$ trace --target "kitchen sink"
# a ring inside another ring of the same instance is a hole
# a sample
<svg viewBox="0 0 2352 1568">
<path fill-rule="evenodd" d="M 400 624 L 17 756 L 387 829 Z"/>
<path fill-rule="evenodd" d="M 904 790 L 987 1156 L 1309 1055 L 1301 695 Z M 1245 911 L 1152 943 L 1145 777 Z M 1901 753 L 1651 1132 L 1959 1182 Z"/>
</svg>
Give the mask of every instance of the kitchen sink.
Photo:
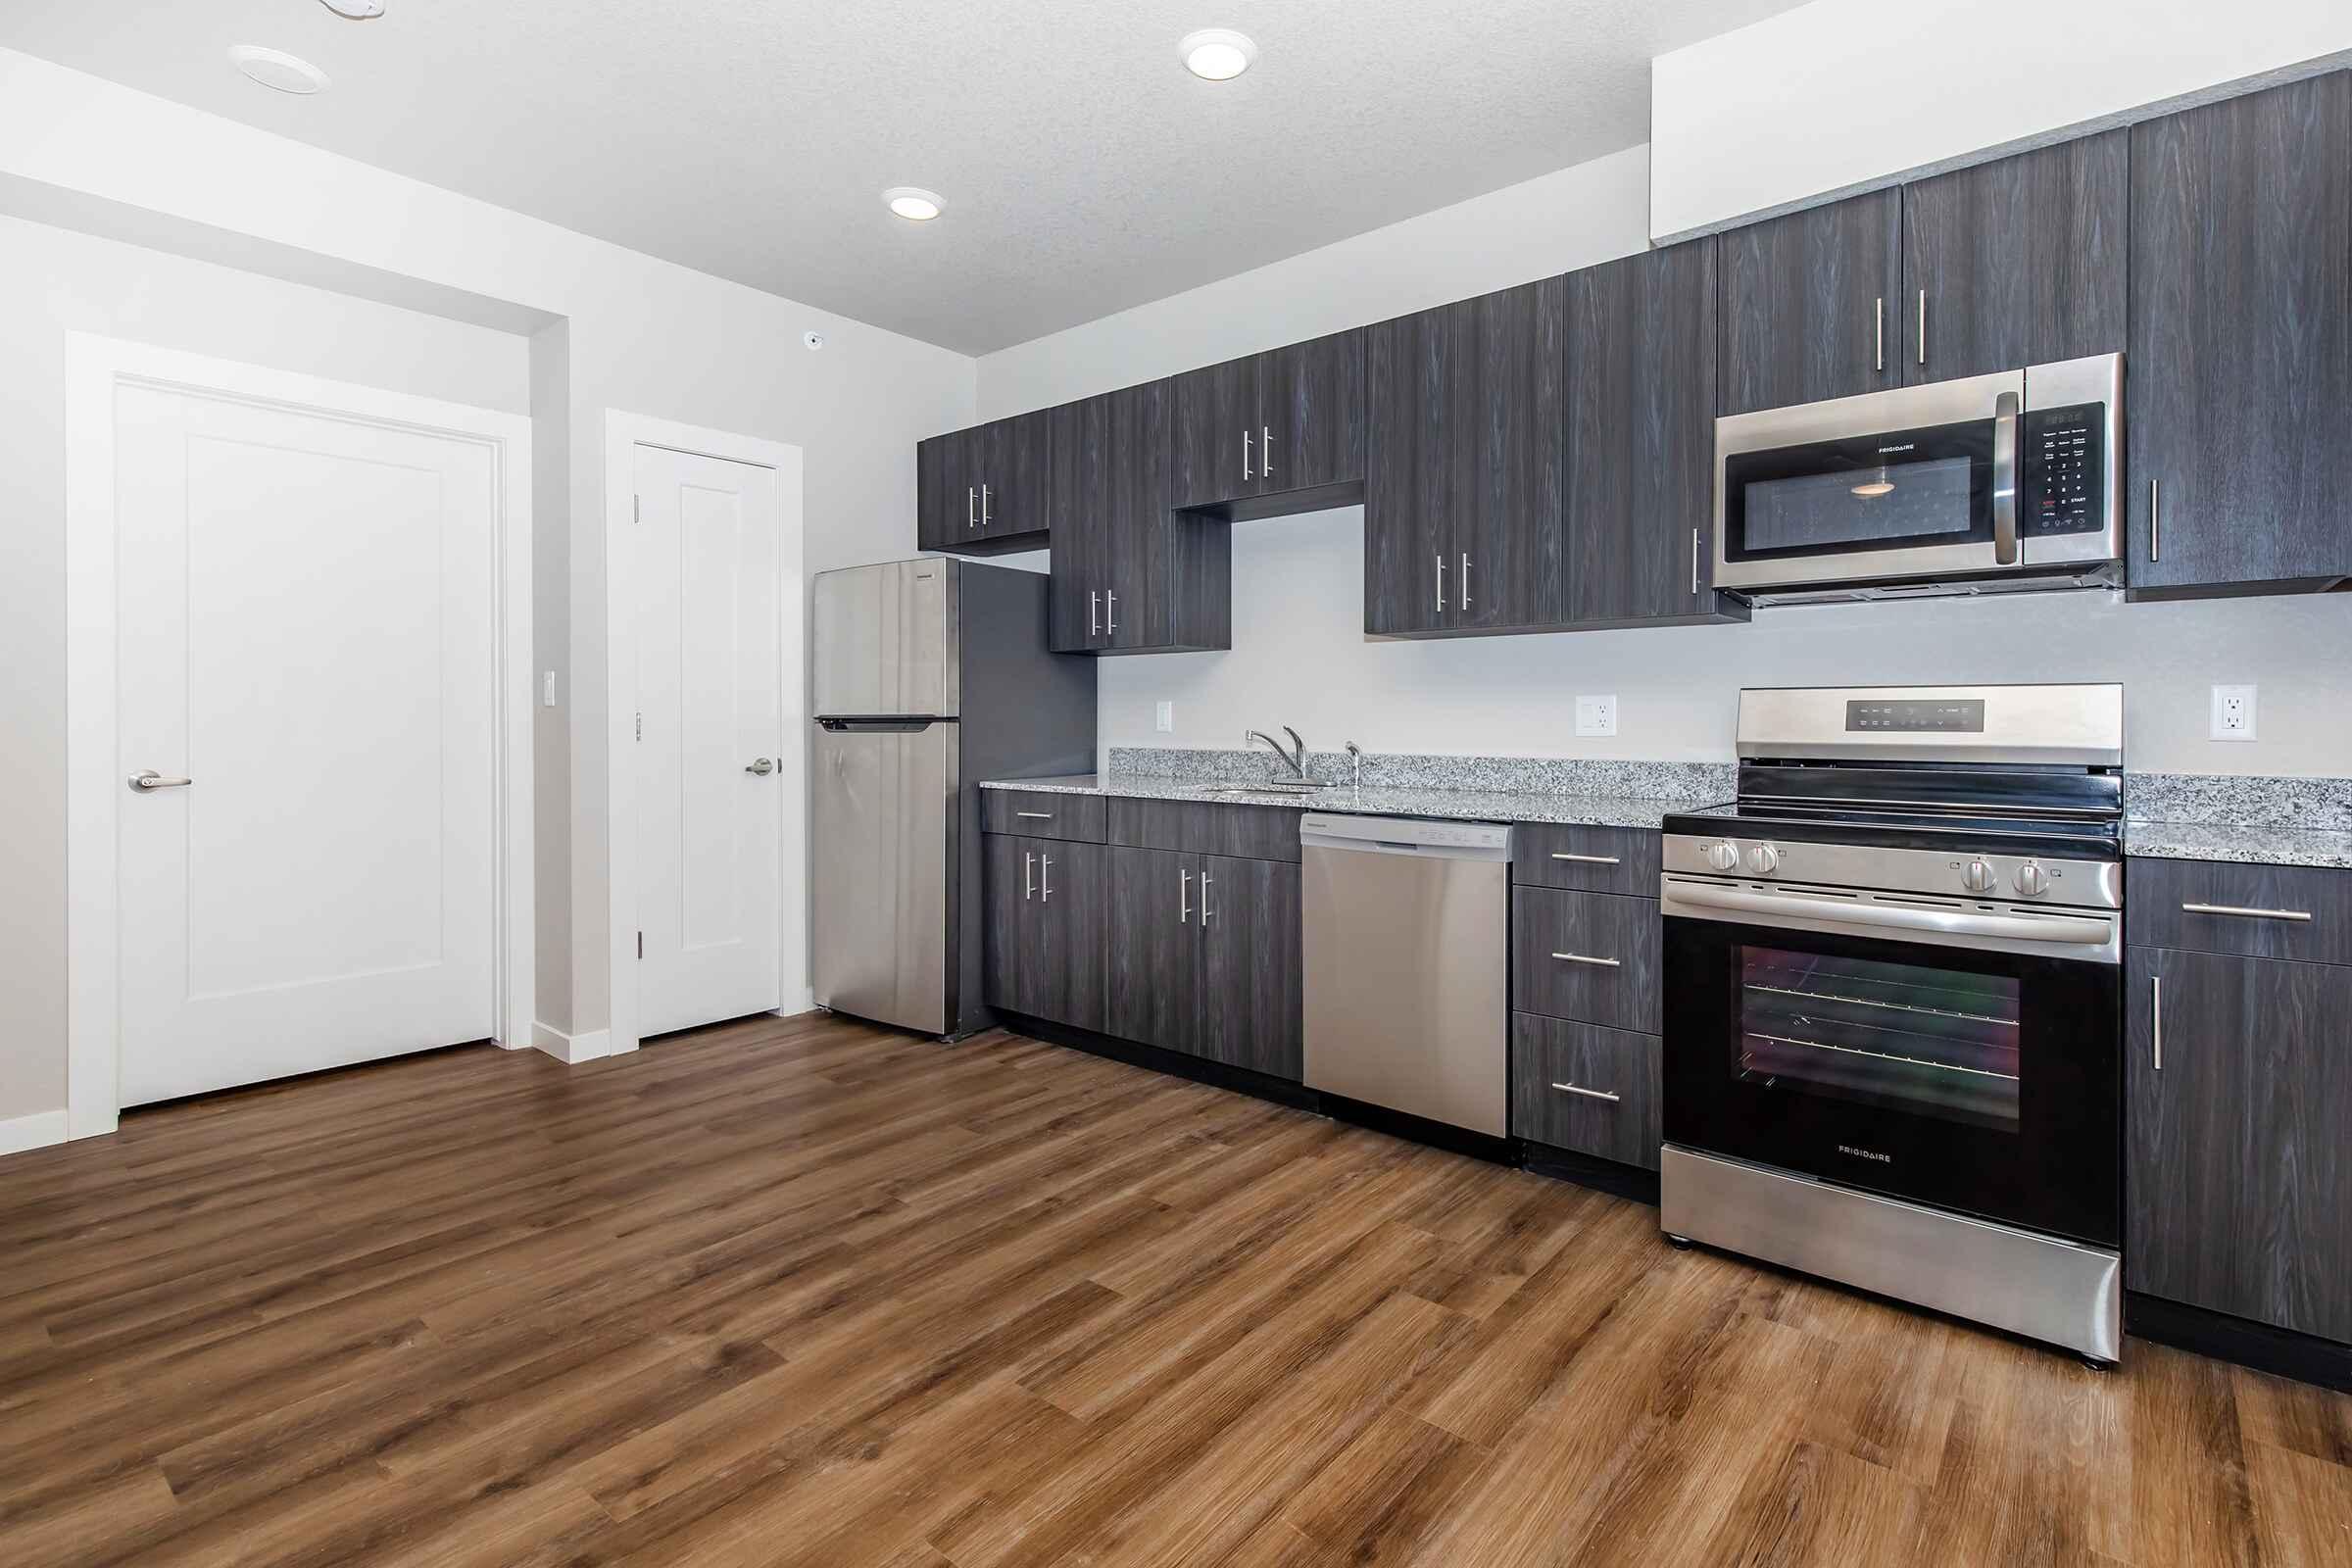
<svg viewBox="0 0 2352 1568">
<path fill-rule="evenodd" d="M 1257 784 L 1219 784 L 1200 786 L 1200 792 L 1205 794 L 1254 794 L 1304 795 L 1334 788 L 1331 784 L 1298 782 L 1269 782 Z"/>
</svg>

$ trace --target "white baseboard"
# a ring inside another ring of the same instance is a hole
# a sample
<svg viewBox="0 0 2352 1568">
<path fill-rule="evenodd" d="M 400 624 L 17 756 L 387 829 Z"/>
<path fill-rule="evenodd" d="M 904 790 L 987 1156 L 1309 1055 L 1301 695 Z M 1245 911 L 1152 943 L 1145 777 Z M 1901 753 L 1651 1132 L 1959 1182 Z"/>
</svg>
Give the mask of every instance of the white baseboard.
<svg viewBox="0 0 2352 1568">
<path fill-rule="evenodd" d="M 532 1046 L 559 1060 L 574 1064 L 611 1054 L 611 1039 L 609 1030 L 597 1030 L 574 1035 L 557 1029 L 543 1022 L 534 1022 Z"/>
<path fill-rule="evenodd" d="M 68 1112 L 62 1108 L 0 1121 L 0 1156 L 65 1143 L 68 1136 Z"/>
</svg>

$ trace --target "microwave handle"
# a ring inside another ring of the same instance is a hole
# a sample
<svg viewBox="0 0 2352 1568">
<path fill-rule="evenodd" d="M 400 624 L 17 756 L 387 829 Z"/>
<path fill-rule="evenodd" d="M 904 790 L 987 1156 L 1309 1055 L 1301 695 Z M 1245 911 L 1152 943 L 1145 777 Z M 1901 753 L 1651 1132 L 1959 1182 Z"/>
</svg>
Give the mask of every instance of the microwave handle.
<svg viewBox="0 0 2352 1568">
<path fill-rule="evenodd" d="M 1995 565 L 2008 566 L 2019 564 L 2018 501 L 2018 437 L 2020 398 L 2015 391 L 2002 391 L 1996 399 L 1992 450 L 1992 517 Z"/>
</svg>

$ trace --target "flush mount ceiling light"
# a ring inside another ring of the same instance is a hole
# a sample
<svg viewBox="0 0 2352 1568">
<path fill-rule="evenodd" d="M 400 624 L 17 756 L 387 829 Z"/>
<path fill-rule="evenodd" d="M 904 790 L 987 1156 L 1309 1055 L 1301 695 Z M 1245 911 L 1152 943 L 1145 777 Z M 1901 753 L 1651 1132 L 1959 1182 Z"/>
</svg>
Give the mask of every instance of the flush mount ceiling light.
<svg viewBox="0 0 2352 1568">
<path fill-rule="evenodd" d="M 1179 54 L 1187 69 L 1200 77 L 1213 81 L 1229 80 L 1245 73 L 1257 57 L 1257 45 L 1241 32 L 1223 28 L 1207 28 L 1189 33 L 1179 43 Z"/>
<path fill-rule="evenodd" d="M 917 187 L 891 187 L 881 194 L 890 211 L 898 217 L 912 221 L 928 221 L 939 217 L 944 208 L 944 199 L 935 193 Z"/>
<path fill-rule="evenodd" d="M 315 95 L 329 85 L 329 78 L 318 68 L 295 56 L 274 49 L 241 43 L 228 49 L 228 57 L 238 70 L 255 82 L 277 91 L 297 95 Z"/>
</svg>

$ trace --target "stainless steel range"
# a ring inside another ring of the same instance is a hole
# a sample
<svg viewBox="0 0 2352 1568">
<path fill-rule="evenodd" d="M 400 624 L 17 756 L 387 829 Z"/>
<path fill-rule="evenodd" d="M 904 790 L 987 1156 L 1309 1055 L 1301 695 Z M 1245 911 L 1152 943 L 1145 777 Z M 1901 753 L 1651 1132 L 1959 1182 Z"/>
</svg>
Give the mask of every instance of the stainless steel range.
<svg viewBox="0 0 2352 1568">
<path fill-rule="evenodd" d="M 2122 687 L 2112 685 L 1746 690 L 1739 718 L 1740 788 L 1735 804 L 1666 817 L 1661 890 L 1665 931 L 1663 1228 L 1673 1240 L 1706 1243 L 2059 1345 L 2105 1364 L 2121 1353 Z"/>
</svg>

